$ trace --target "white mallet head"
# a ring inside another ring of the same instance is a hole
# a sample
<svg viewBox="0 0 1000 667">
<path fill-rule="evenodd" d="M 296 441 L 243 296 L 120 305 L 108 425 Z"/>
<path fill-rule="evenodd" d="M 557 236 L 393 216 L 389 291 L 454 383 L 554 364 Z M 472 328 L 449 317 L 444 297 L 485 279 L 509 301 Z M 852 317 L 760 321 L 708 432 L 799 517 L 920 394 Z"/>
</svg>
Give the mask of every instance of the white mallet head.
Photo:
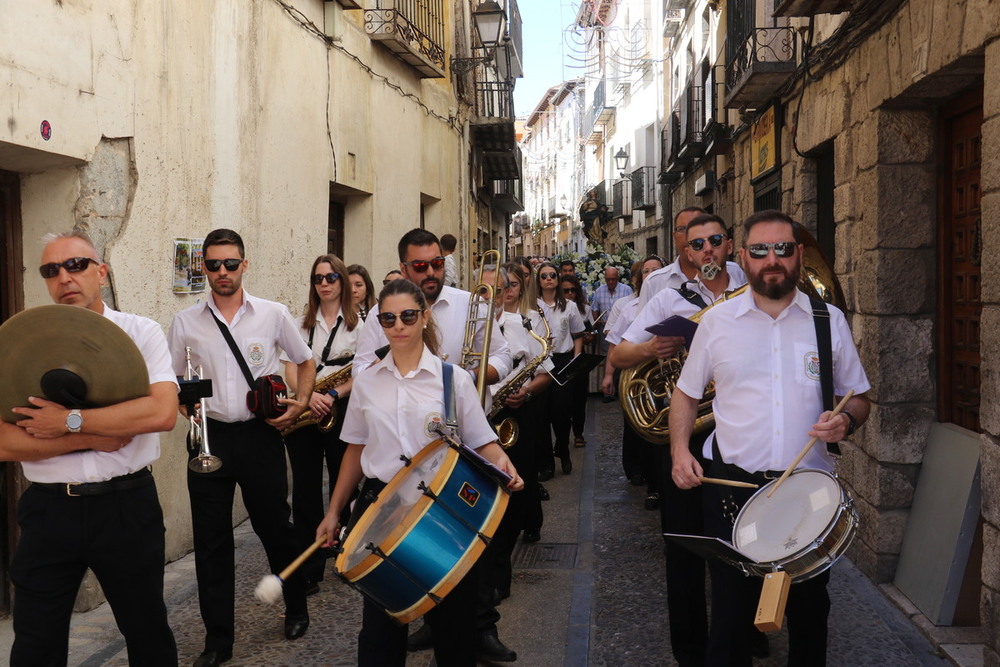
<svg viewBox="0 0 1000 667">
<path fill-rule="evenodd" d="M 261 578 L 254 592 L 256 598 L 261 602 L 267 604 L 273 604 L 282 598 L 282 580 L 276 575 L 270 574 Z"/>
</svg>

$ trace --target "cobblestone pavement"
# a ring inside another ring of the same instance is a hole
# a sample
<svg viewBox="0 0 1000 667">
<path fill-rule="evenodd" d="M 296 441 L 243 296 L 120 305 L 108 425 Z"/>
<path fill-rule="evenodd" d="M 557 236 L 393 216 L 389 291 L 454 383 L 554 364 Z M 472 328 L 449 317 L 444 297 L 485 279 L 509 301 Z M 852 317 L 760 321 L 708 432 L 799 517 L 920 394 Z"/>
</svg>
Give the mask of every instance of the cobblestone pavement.
<svg viewBox="0 0 1000 667">
<path fill-rule="evenodd" d="M 517 546 L 512 597 L 501 604 L 500 638 L 518 653 L 518 665 L 673 665 L 668 639 L 662 548 L 656 513 L 642 509 L 644 489 L 629 486 L 620 468 L 621 417 L 616 404 L 604 404 L 591 397 L 588 411 L 587 446 L 573 451 L 574 471 L 545 483 L 553 499 L 544 504 L 546 516 L 541 543 Z M 355 641 L 360 622 L 360 595 L 328 574 L 319 594 L 310 598 L 311 627 L 304 638 L 291 643 L 283 639 L 281 608 L 257 604 L 252 592 L 259 579 L 267 573 L 263 551 L 247 523 L 237 527 L 237 634 L 232 667 L 354 665 Z M 829 665 L 948 665 L 909 620 L 845 559 L 835 566 L 830 587 L 833 604 L 830 633 Z M 198 611 L 193 556 L 188 556 L 167 566 L 166 595 L 182 665 L 190 665 L 202 649 L 203 631 Z M 125 649 L 108 606 L 74 615 L 69 664 L 87 667 L 128 665 Z M 770 634 L 772 657 L 755 663 L 762 667 L 786 664 L 786 632 Z M 0 622 L 0 651 L 5 659 L 11 639 L 10 621 Z M 410 655 L 407 667 L 423 667 L 434 663 L 430 651 Z"/>
</svg>

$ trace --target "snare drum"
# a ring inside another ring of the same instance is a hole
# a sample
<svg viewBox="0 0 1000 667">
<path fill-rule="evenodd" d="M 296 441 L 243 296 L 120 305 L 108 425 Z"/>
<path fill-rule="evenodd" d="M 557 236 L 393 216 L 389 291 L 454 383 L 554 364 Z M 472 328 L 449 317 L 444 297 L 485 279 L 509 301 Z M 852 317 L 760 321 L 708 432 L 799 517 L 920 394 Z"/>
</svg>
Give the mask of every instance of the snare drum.
<svg viewBox="0 0 1000 667">
<path fill-rule="evenodd" d="M 827 570 L 845 553 L 856 533 L 859 519 L 852 499 L 833 474 L 821 470 L 801 469 L 793 472 L 771 498 L 766 497 L 776 480 L 759 489 L 742 508 L 733 527 L 733 543 L 740 552 L 756 561 L 747 567 L 759 577 L 778 570 L 786 571 L 794 582 L 805 581 Z"/>
<path fill-rule="evenodd" d="M 337 573 L 403 624 L 417 619 L 442 600 L 457 584 L 477 560 L 499 524 L 510 497 L 501 481 L 503 474 L 468 448 L 439 439 L 429 444 L 398 472 L 361 517 L 345 540 L 336 564 Z"/>
</svg>

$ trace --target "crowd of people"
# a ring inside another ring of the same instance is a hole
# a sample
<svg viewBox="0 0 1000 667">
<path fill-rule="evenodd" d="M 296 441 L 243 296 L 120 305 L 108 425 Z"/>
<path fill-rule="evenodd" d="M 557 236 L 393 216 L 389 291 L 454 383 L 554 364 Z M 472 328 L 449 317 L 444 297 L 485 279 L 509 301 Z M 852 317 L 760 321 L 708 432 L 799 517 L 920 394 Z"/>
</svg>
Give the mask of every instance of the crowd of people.
<svg viewBox="0 0 1000 667">
<path fill-rule="evenodd" d="M 842 312 L 825 308 L 832 341 L 825 348 L 813 324 L 816 305 L 796 287 L 803 254 L 798 223 L 774 210 L 745 219 L 739 265 L 732 261 L 733 233 L 722 218 L 691 207 L 673 219 L 678 258 L 669 263 L 652 254 L 629 267 L 606 267 L 604 281 L 589 296 L 573 262 L 531 257 L 478 267 L 481 282 L 499 286 L 492 298 L 457 288 L 454 237 L 414 228 L 398 241 L 398 267 L 387 271 L 377 291 L 367 268 L 327 253 L 316 257 L 304 279 L 305 307 L 296 319 L 287 306 L 249 294 L 242 283 L 250 264 L 242 237 L 230 229 L 213 230 L 201 248 L 211 297 L 176 314 L 166 336 L 152 320 L 111 310 L 100 298 L 108 270 L 91 241 L 79 231 L 46 238 L 40 270 L 54 302 L 87 308 L 119 325 L 134 340 L 147 363 L 150 395 L 107 407 L 74 409 L 33 397 L 13 424 L 0 421 L 0 459 L 21 461 L 31 485 L 20 501 L 21 536 L 10 571 L 15 588 L 13 665 L 65 664 L 72 602 L 87 567 L 95 571 L 126 641 L 130 665 L 177 665 L 177 653 L 163 601 L 164 523 L 149 465 L 159 456 L 158 435 L 189 409 L 177 402 L 177 380 L 190 362 L 213 380 L 214 394 L 204 402 L 207 435 L 223 466 L 214 472 L 188 472 L 197 582 L 206 643 L 194 667 L 212 667 L 232 659 L 236 624 L 232 510 L 237 485 L 274 574 L 314 544 L 323 545 L 283 583 L 285 638 L 295 641 L 309 630 L 308 596 L 318 591 L 336 548 L 405 464 L 438 438 L 440 422 L 455 424 L 453 435 L 509 477 L 510 504 L 483 554 L 412 634 L 366 596 L 356 656 L 360 665 L 403 665 L 407 651 L 433 648 L 438 665 L 472 665 L 477 660 L 512 662 L 518 655 L 497 636 L 498 603 L 511 595 L 511 558 L 517 541 L 536 542 L 541 538 L 548 479 L 573 473 L 572 447 L 583 447 L 590 367 L 580 363 L 586 351 L 603 364 L 602 392 L 613 399 L 621 371 L 647 361 L 688 355 L 670 402 L 670 445 L 653 445 L 624 418 L 621 467 L 628 484 L 646 487 L 645 508 L 659 511 L 663 532 L 731 538 L 733 515 L 751 495 L 705 484 L 706 477 L 763 483 L 790 464 L 804 435 L 835 443 L 866 421 L 868 384 Z M 682 665 L 748 665 L 762 643 L 751 622 L 760 582 L 721 562 L 711 562 L 711 623 L 706 600 L 704 559 L 665 538 L 665 567 L 673 657 Z M 829 603 L 826 573 L 791 588 L 791 664 L 823 664 Z M 291 390 L 274 416 L 251 410 L 245 396 L 266 377 L 280 374 Z M 650 332 L 676 314 L 686 318 L 707 308 L 689 351 L 683 337 Z M 832 356 L 832 387 L 836 395 L 855 394 L 835 416 L 817 371 L 822 356 Z M 714 382 L 715 431 L 693 428 L 705 388 Z M 817 447 L 805 459 L 810 468 L 833 470 L 831 455 Z M 116 516 L 104 531 L 78 535 L 92 517 Z M 199 456 L 198 443 L 191 441 L 188 456 Z M 57 548 L 70 537 L 79 548 Z M 745 294 L 727 298 L 746 283 Z"/>
</svg>

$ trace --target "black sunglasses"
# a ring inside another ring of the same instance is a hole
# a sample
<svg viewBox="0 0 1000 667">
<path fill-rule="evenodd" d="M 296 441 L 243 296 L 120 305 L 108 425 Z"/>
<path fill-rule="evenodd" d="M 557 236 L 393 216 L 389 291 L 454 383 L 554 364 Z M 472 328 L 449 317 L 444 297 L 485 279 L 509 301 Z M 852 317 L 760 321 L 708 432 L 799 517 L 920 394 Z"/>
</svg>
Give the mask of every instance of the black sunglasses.
<svg viewBox="0 0 1000 667">
<path fill-rule="evenodd" d="M 576 288 L 563 288 L 563 291 L 562 289 L 563 294 L 569 294 L 576 293 Z"/>
<path fill-rule="evenodd" d="M 416 322 L 420 314 L 425 309 L 407 309 L 400 312 L 398 316 L 406 326 L 412 325 Z M 376 317 L 383 328 L 390 328 L 394 326 L 397 319 L 397 314 L 390 312 L 380 312 Z"/>
<path fill-rule="evenodd" d="M 210 272 L 217 272 L 223 264 L 228 272 L 236 271 L 244 260 L 237 258 L 231 258 L 229 259 L 205 259 L 204 262 L 205 268 Z"/>
<path fill-rule="evenodd" d="M 540 273 L 539 276 L 540 279 L 553 279 L 557 277 L 557 273 Z"/>
<path fill-rule="evenodd" d="M 773 248 L 775 255 L 780 258 L 787 258 L 793 256 L 797 244 L 793 241 L 783 241 L 785 242 L 759 243 L 751 244 L 746 248 L 751 257 L 763 259 L 767 257 L 771 249 Z"/>
<path fill-rule="evenodd" d="M 340 274 L 335 272 L 324 274 L 313 274 L 311 278 L 312 285 L 320 285 L 325 280 L 332 285 L 340 278 Z"/>
<path fill-rule="evenodd" d="M 65 268 L 69 273 L 77 273 L 83 271 L 88 267 L 90 263 L 98 263 L 97 260 L 85 257 L 74 257 L 66 260 L 60 263 L 48 263 L 40 266 L 39 271 L 43 278 L 48 279 L 56 277 L 58 275 L 61 268 Z"/>
<path fill-rule="evenodd" d="M 430 266 L 435 270 L 439 270 L 444 267 L 445 261 L 444 257 L 439 256 L 428 261 L 426 260 L 416 260 L 408 262 L 404 262 L 404 264 L 410 266 L 416 273 L 425 273 Z"/>
<path fill-rule="evenodd" d="M 720 247 L 727 235 L 723 234 L 715 234 L 705 238 L 698 238 L 690 240 L 688 244 L 694 251 L 701 251 L 703 248 L 706 240 L 710 242 L 713 247 Z"/>
</svg>

